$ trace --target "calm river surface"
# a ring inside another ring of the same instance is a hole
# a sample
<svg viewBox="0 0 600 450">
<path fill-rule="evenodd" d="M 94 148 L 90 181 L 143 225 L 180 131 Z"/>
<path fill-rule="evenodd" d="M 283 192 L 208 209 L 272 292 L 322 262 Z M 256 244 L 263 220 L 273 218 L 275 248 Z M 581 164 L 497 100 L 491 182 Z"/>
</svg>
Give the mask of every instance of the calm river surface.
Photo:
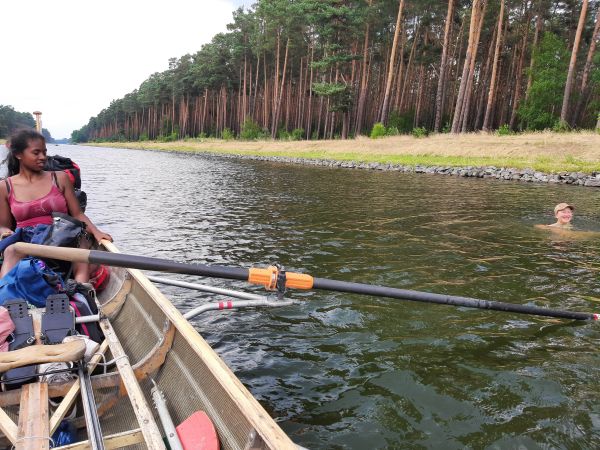
<svg viewBox="0 0 600 450">
<path fill-rule="evenodd" d="M 289 269 L 321 277 L 587 312 L 600 311 L 600 237 L 560 238 L 533 228 L 534 223 L 550 223 L 552 206 L 563 201 L 576 204 L 575 226 L 600 232 L 600 189 L 339 169 L 318 168 L 208 156 L 70 146 L 49 146 L 49 152 L 71 157 L 82 167 L 84 188 L 89 196 L 88 215 L 103 229 L 111 233 L 121 251 L 184 261 L 250 267 L 279 262 Z M 284 308 L 215 313 L 197 318 L 194 325 L 296 443 L 314 449 L 442 448 L 447 449 L 553 449 L 600 448 L 600 323 L 586 323 L 335 293 L 294 291 L 290 295 L 300 303 Z M 162 287 L 182 312 L 214 298 L 169 287 Z M 249 289 L 243 285 L 216 279 L 213 285 Z M 193 282 L 205 281 L 194 277 L 173 276 Z"/>
</svg>

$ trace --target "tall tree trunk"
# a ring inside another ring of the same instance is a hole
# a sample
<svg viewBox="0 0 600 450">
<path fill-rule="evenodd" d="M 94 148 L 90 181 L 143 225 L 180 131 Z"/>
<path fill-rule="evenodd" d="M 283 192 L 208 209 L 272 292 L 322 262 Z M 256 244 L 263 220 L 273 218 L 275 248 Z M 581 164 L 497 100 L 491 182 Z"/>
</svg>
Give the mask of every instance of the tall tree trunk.
<svg viewBox="0 0 600 450">
<path fill-rule="evenodd" d="M 489 132 L 490 128 L 490 123 L 491 113 L 493 106 L 496 84 L 496 79 L 498 63 L 502 38 L 502 34 L 504 10 L 504 0 L 501 0 L 500 10 L 499 14 L 498 23 L 497 39 L 496 40 L 493 61 L 492 68 L 492 72 L 485 115 L 483 126 L 483 131 Z"/>
<path fill-rule="evenodd" d="M 243 79 L 243 85 L 242 90 L 243 88 L 242 105 L 242 113 L 240 119 L 240 125 L 244 121 L 248 113 L 247 110 L 247 58 L 245 50 L 244 53 L 244 63 L 243 74 L 244 72 Z M 240 128 L 241 130 L 241 125 Z"/>
<path fill-rule="evenodd" d="M 263 120 L 262 122 L 263 128 L 268 128 L 268 113 L 269 97 L 267 75 L 267 67 L 266 52 L 263 52 L 263 81 L 264 85 L 263 116 Z"/>
<path fill-rule="evenodd" d="M 400 37 L 400 58 L 398 63 L 397 72 L 398 75 L 396 80 L 394 92 L 395 96 L 394 101 L 394 110 L 399 111 L 400 107 L 401 94 L 404 83 L 404 47 L 406 40 L 406 27 L 403 27 Z"/>
<path fill-rule="evenodd" d="M 588 0 L 582 0 L 582 6 L 577 29 L 575 37 L 571 56 L 569 66 L 566 84 L 564 92 L 560 119 L 562 123 L 568 123 L 568 110 L 571 91 L 574 77 L 576 61 L 582 32 L 584 27 L 588 3 Z"/>
<path fill-rule="evenodd" d="M 509 127 L 513 130 L 515 129 L 515 125 L 520 98 L 521 90 L 522 72 L 527 45 L 530 21 L 529 16 L 529 12 L 525 12 L 525 18 L 526 24 L 521 47 L 521 51 L 517 67 L 515 79 L 515 87 L 513 99 L 511 115 L 509 123 Z"/>
<path fill-rule="evenodd" d="M 313 97 L 312 91 L 313 77 L 313 70 L 312 63 L 314 59 L 314 45 L 311 44 L 310 69 L 309 94 L 306 123 L 306 138 L 307 140 L 311 139 L 312 127 L 312 113 L 313 107 L 312 103 Z"/>
<path fill-rule="evenodd" d="M 532 76 L 535 59 L 535 51 L 537 47 L 543 24 L 543 16 L 542 12 L 543 6 L 543 1 L 539 0 L 534 36 L 532 44 L 532 48 L 531 57 L 529 68 L 525 98 L 527 101 L 529 94 L 530 90 L 533 80 Z"/>
<path fill-rule="evenodd" d="M 485 60 L 485 65 L 481 75 L 479 77 L 480 81 L 478 85 L 477 94 L 477 106 L 474 118 L 475 118 L 474 129 L 478 130 L 482 129 L 485 112 L 485 106 L 487 102 L 487 97 L 491 79 L 491 68 L 494 56 L 494 51 L 498 33 L 498 27 L 495 26 L 491 37 L 489 46 Z"/>
<path fill-rule="evenodd" d="M 469 67 L 469 71 L 465 95 L 464 96 L 464 106 L 463 106 L 461 131 L 464 132 L 468 131 L 469 116 L 471 100 L 473 96 L 473 87 L 475 67 L 479 41 L 483 23 L 483 19 L 487 5 L 487 0 L 482 1 L 482 7 L 478 14 L 476 32 L 474 37 L 474 41 L 471 58 L 471 63 Z"/>
<path fill-rule="evenodd" d="M 415 115 L 413 123 L 415 127 L 419 126 L 421 122 L 422 104 L 425 88 L 426 80 L 424 66 L 423 64 L 419 64 L 419 87 L 417 93 L 416 106 L 415 111 Z M 424 35 L 427 36 L 427 34 Z"/>
<path fill-rule="evenodd" d="M 359 96 L 355 129 L 355 134 L 358 135 L 362 130 L 364 113 L 367 90 L 367 73 L 368 67 L 367 62 L 368 56 L 370 24 L 367 19 L 363 48 L 363 54 L 362 67 L 360 91 Z M 372 5 L 372 0 L 368 2 L 369 9 Z"/>
<path fill-rule="evenodd" d="M 593 64 L 593 59 L 600 30 L 600 8 L 599 8 L 596 15 L 595 21 L 595 25 L 587 55 L 585 66 L 583 71 L 579 97 L 575 111 L 573 120 L 573 124 L 577 125 L 584 108 L 583 107 L 588 96 L 588 82 L 589 74 Z"/>
<path fill-rule="evenodd" d="M 396 24 L 389 63 L 389 67 L 383 101 L 383 104 L 380 118 L 380 122 L 385 124 L 387 122 L 389 103 L 390 93 L 394 71 L 393 72 L 394 67 L 395 55 L 401 26 L 401 22 L 404 4 L 404 0 L 399 0 L 399 8 L 397 16 Z"/>
<path fill-rule="evenodd" d="M 476 34 L 478 25 L 478 18 L 482 0 L 473 0 L 470 23 L 469 36 L 465 58 L 458 95 L 457 97 L 452 125 L 452 133 L 459 133 L 462 123 L 462 117 L 464 105 L 465 95 L 467 87 L 470 70 L 471 60 L 475 45 L 474 38 Z"/>
<path fill-rule="evenodd" d="M 435 106 L 436 110 L 435 114 L 434 129 L 435 132 L 439 132 L 440 130 L 443 113 L 444 93 L 444 88 L 445 76 L 447 68 L 448 49 L 453 13 L 454 0 L 449 0 L 445 25 L 443 45 L 437 89 Z"/>
<path fill-rule="evenodd" d="M 403 111 L 404 105 L 407 103 L 406 98 L 406 93 L 410 86 L 412 81 L 410 76 L 412 68 L 412 64 L 416 50 L 420 28 L 418 24 L 415 25 L 415 30 L 413 34 L 413 43 L 407 64 L 406 69 L 406 73 L 403 78 L 405 81 L 402 87 L 402 91 L 399 104 L 399 110 Z"/>
<path fill-rule="evenodd" d="M 274 139 L 277 135 L 280 114 L 283 94 L 283 90 L 285 85 L 285 81 L 287 69 L 288 53 L 290 40 L 288 36 L 286 43 L 284 62 L 282 73 L 281 86 L 275 90 L 279 96 L 276 100 L 275 110 L 273 115 L 273 119 L 272 138 Z"/>
</svg>

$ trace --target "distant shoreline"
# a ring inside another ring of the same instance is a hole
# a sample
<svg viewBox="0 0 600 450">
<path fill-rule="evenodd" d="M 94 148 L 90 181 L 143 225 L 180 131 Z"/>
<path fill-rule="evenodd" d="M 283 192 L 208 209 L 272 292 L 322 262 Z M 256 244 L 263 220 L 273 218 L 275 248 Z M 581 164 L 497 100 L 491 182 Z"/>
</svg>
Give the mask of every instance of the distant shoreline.
<svg viewBox="0 0 600 450">
<path fill-rule="evenodd" d="M 200 153 L 308 165 L 359 169 L 452 175 L 456 176 L 560 184 L 570 184 L 594 187 L 600 187 L 600 133 L 589 132 L 556 133 L 548 132 L 501 136 L 479 133 L 455 135 L 440 134 L 418 139 L 411 136 L 397 136 L 380 139 L 359 138 L 351 140 L 315 141 L 249 141 L 206 139 L 192 139 L 170 142 L 145 141 L 139 142 L 113 142 L 84 144 L 92 146 L 164 151 Z"/>
</svg>

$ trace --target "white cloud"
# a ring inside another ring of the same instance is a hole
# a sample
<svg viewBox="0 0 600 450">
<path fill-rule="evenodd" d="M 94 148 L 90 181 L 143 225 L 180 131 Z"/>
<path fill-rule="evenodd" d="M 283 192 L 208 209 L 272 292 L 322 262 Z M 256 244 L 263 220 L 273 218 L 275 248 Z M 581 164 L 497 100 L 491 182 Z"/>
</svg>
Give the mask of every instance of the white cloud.
<svg viewBox="0 0 600 450">
<path fill-rule="evenodd" d="M 0 104 L 11 105 L 18 111 L 27 112 L 41 110 L 43 126 L 48 129 L 54 138 L 70 137 L 71 132 L 82 127 L 112 101 L 134 90 L 154 72 L 162 72 L 168 68 L 168 59 L 197 51 L 217 33 L 226 31 L 226 24 L 232 21 L 232 13 L 240 1 L 210 0 L 105 0 L 97 2 L 86 0 L 26 0 L 28 1 L 0 1 L 0 37 Z"/>
</svg>

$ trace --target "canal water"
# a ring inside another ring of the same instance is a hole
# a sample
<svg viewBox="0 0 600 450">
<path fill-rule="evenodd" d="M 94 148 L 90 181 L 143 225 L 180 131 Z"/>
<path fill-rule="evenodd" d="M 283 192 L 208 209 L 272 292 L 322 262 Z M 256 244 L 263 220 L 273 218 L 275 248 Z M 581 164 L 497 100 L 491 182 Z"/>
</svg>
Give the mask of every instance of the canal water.
<svg viewBox="0 0 600 450">
<path fill-rule="evenodd" d="M 111 233 L 121 251 L 190 262 L 250 267 L 279 262 L 289 269 L 320 277 L 586 312 L 600 311 L 600 189 L 374 171 L 321 168 L 211 156 L 86 147 L 50 145 L 49 152 L 72 157 L 82 168 L 84 189 L 89 195 L 88 214 L 100 228 Z M 337 293 L 292 291 L 289 296 L 299 303 L 285 308 L 209 313 L 197 318 L 193 324 L 296 443 L 312 449 L 461 448 L 515 449 L 600 448 L 600 323 L 578 322 Z M 576 205 L 575 226 L 599 233 L 559 236 L 534 228 L 536 223 L 551 223 L 553 205 L 565 201 Z M 171 287 L 160 287 L 182 312 L 216 298 Z M 223 280 L 211 280 L 214 285 L 261 292 L 260 288 Z M 175 278 L 195 282 L 208 281 L 196 277 L 171 275 Z"/>
</svg>

